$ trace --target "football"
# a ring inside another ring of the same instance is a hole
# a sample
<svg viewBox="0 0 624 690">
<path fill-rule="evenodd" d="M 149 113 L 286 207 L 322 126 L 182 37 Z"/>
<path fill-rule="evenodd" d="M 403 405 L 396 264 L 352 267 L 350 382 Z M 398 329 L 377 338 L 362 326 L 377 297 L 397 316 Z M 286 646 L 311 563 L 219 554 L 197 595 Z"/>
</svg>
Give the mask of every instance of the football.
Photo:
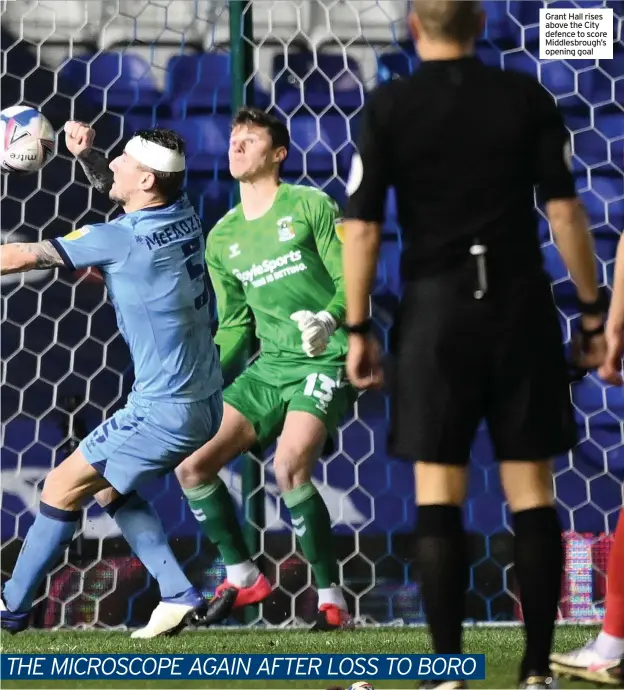
<svg viewBox="0 0 624 690">
<path fill-rule="evenodd" d="M 55 147 L 55 132 L 49 120 L 35 108 L 24 106 L 14 106 L 2 110 L 0 114 L 0 140 L 2 144 L 2 155 L 0 163 L 2 169 L 9 172 L 30 173 L 40 170 L 53 155 Z"/>
</svg>

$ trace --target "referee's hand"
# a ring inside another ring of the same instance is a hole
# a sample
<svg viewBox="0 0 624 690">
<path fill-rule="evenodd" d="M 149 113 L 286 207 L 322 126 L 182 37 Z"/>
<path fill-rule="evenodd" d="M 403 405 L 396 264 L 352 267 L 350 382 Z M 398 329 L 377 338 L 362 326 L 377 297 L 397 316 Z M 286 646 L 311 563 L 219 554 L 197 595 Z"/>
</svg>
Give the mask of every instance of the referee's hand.
<svg viewBox="0 0 624 690">
<path fill-rule="evenodd" d="M 617 386 L 622 386 L 624 382 L 622 374 L 622 358 L 624 355 L 624 330 L 621 326 L 610 321 L 606 323 L 605 333 L 607 349 L 605 360 L 603 364 L 598 370 L 599 376 L 607 383 Z"/>
<path fill-rule="evenodd" d="M 360 389 L 380 388 L 383 384 L 383 371 L 381 361 L 381 349 L 375 338 L 371 335 L 349 334 L 349 348 L 347 356 L 347 375 L 353 386 Z"/>
<path fill-rule="evenodd" d="M 572 360 L 575 366 L 582 370 L 595 370 L 603 366 L 607 352 L 607 346 L 604 332 L 600 332 L 588 336 L 583 334 L 580 330 L 573 335 L 572 342 Z M 604 324 L 602 317 L 586 316 L 581 316 L 583 331 L 591 333 L 595 330 L 600 328 Z"/>
</svg>

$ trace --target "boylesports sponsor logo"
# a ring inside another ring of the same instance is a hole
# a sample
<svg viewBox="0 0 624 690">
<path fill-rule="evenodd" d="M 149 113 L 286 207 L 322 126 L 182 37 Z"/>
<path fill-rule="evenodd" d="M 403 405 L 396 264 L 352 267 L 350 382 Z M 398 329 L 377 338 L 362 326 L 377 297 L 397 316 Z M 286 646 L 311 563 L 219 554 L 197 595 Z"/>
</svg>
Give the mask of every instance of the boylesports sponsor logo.
<svg viewBox="0 0 624 690">
<path fill-rule="evenodd" d="M 241 271 L 237 269 L 232 270 L 234 274 L 245 286 L 250 283 L 255 287 L 259 287 L 291 275 L 307 270 L 306 264 L 301 261 L 301 252 L 296 249 L 274 259 L 266 259 L 260 264 L 254 264 L 248 269 Z"/>
</svg>

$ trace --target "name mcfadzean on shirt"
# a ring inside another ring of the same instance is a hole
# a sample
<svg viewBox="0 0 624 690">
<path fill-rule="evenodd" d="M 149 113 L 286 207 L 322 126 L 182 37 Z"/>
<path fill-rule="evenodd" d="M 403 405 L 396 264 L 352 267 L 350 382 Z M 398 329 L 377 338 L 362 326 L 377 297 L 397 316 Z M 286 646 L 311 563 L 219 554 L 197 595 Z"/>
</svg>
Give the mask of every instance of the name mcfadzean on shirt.
<svg viewBox="0 0 624 690">
<path fill-rule="evenodd" d="M 164 229 L 156 231 L 150 235 L 138 236 L 137 241 L 145 243 L 150 251 L 163 247 L 176 240 L 201 232 L 201 222 L 197 216 L 192 216 L 186 219 L 181 220 Z"/>
</svg>

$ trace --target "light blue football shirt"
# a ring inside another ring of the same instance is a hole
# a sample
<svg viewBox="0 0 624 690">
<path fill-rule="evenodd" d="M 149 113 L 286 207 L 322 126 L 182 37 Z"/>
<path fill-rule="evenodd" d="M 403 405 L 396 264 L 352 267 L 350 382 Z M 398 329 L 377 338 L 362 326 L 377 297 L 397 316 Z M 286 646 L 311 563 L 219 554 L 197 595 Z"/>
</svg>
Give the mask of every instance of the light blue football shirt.
<svg viewBox="0 0 624 690">
<path fill-rule="evenodd" d="M 52 242 L 70 270 L 94 266 L 102 272 L 117 318 L 119 330 L 129 347 L 135 370 L 134 390 L 143 398 L 184 402 L 191 402 L 206 399 L 222 387 L 223 383 L 218 353 L 212 337 L 209 308 L 208 276 L 204 261 L 205 245 L 200 220 L 185 194 L 169 206 L 154 207 L 125 214 L 107 223 L 88 225 Z"/>
</svg>

